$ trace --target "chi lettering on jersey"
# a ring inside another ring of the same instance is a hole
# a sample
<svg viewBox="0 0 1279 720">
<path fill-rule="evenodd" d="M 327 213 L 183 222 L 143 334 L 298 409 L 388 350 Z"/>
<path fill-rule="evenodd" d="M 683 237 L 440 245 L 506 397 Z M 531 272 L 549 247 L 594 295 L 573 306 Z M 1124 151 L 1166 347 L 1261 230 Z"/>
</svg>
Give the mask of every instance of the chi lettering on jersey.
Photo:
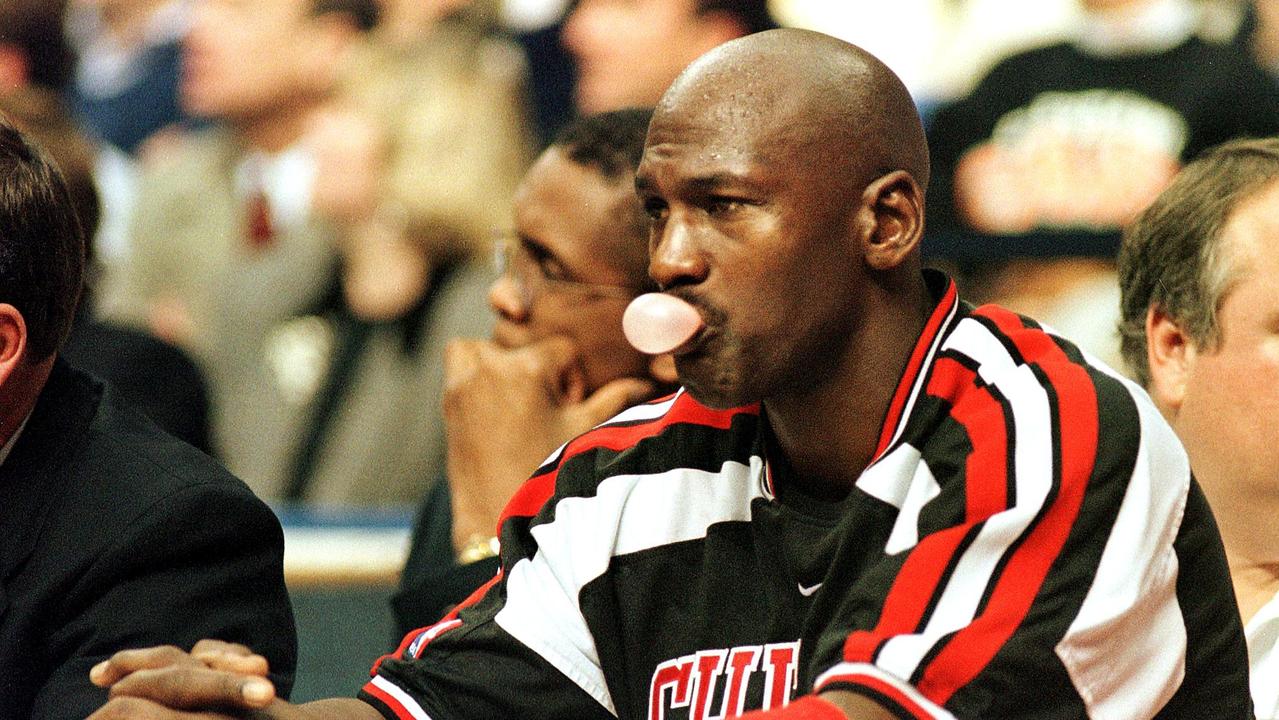
<svg viewBox="0 0 1279 720">
<path fill-rule="evenodd" d="M 775 708 L 788 704 L 794 693 L 798 678 L 800 641 L 708 650 L 659 663 L 654 672 L 650 686 L 648 720 L 718 720 L 736 717 L 749 710 Z"/>
</svg>

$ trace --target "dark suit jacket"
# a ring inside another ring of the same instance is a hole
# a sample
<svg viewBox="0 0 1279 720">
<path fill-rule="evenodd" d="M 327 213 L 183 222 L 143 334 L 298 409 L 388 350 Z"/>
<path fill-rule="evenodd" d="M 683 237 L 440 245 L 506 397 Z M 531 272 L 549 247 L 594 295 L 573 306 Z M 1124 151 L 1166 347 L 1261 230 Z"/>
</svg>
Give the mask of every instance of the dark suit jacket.
<svg viewBox="0 0 1279 720">
<path fill-rule="evenodd" d="M 119 649 L 166 644 L 187 648 L 205 636 L 245 643 L 268 658 L 279 690 L 288 691 L 296 660 L 296 637 L 282 570 L 283 539 L 277 518 L 238 480 L 205 455 L 162 432 L 140 414 L 122 406 L 109 389 L 59 360 L 24 430 L 0 470 L 0 718 L 82 718 L 105 702 L 106 693 L 88 682 L 89 668 Z"/>
</svg>

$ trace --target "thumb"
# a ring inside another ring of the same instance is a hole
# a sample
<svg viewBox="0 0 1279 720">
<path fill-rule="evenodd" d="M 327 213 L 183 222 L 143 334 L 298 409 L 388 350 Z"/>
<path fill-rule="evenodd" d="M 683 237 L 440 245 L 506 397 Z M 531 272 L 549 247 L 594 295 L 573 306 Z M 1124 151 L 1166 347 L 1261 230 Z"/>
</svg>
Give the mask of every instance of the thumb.
<svg viewBox="0 0 1279 720">
<path fill-rule="evenodd" d="M 583 423 L 593 426 L 608 419 L 627 407 L 646 400 L 656 392 L 656 385 L 653 381 L 637 378 L 620 378 L 604 385 L 584 400 L 579 406 Z"/>
</svg>

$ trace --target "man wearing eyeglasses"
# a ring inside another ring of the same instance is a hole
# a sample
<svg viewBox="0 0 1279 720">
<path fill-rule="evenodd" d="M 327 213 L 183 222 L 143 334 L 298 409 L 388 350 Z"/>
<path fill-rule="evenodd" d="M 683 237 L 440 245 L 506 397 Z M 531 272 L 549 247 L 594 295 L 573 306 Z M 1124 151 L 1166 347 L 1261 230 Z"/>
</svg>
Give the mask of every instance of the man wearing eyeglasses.
<svg viewBox="0 0 1279 720">
<path fill-rule="evenodd" d="M 516 489 L 557 446 L 676 380 L 670 355 L 650 359 L 631 348 L 622 334 L 621 316 L 631 298 L 654 287 L 647 275 L 647 222 L 633 190 L 634 169 L 641 155 L 650 111 L 622 109 L 581 120 L 565 130 L 531 168 L 516 193 L 513 228 L 495 238 L 495 257 L 499 273 L 488 294 L 497 319 L 491 340 L 455 340 L 445 352 L 444 415 L 447 427 L 447 483 L 437 483 L 421 508 L 411 553 L 393 604 L 400 634 L 436 621 L 447 606 L 461 600 L 497 571 L 495 529 L 499 513 Z"/>
</svg>

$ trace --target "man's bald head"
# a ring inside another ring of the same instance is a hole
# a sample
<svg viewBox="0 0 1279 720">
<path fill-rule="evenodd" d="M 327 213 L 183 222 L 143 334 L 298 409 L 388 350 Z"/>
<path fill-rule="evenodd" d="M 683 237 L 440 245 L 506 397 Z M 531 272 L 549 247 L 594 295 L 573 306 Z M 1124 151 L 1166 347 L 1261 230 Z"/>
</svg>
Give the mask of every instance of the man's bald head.
<svg viewBox="0 0 1279 720">
<path fill-rule="evenodd" d="M 922 124 L 908 91 L 897 76 L 877 58 L 858 47 L 821 33 L 794 29 L 780 29 L 752 35 L 723 44 L 695 61 L 671 85 L 657 108 L 653 124 L 707 120 L 750 137 L 758 154 L 808 152 L 803 158 L 818 167 L 841 172 L 845 181 L 862 187 L 875 178 L 897 169 L 907 171 L 923 189 L 927 186 L 929 174 L 928 150 Z"/>
</svg>

